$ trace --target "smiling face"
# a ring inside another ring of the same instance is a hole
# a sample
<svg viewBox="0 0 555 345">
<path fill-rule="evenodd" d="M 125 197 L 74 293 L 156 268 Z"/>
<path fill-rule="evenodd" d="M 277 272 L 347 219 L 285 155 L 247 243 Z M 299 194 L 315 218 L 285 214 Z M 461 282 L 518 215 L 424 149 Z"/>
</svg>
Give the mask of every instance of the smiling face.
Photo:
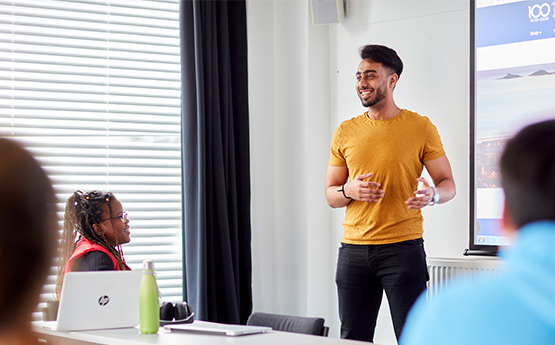
<svg viewBox="0 0 555 345">
<path fill-rule="evenodd" d="M 397 80 L 396 73 L 391 73 L 389 69 L 384 68 L 382 64 L 374 62 L 368 59 L 364 59 L 359 65 L 356 75 L 356 82 L 355 89 L 364 107 L 372 107 L 381 104 L 390 97 Z"/>
<path fill-rule="evenodd" d="M 108 205 L 103 206 L 102 218 L 103 220 L 99 222 L 99 229 L 96 231 L 103 233 L 107 241 L 114 246 L 124 244 L 130 242 L 129 220 L 126 218 L 126 214 L 123 210 L 121 202 L 114 197 L 110 200 L 110 204 L 112 211 L 111 216 Z"/>
</svg>

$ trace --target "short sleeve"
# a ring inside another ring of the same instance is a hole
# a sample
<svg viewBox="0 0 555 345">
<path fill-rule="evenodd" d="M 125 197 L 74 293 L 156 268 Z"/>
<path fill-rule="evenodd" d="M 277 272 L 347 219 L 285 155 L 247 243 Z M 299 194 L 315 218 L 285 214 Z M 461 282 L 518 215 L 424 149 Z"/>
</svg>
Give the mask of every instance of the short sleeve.
<svg viewBox="0 0 555 345">
<path fill-rule="evenodd" d="M 426 137 L 426 141 L 422 158 L 423 161 L 427 161 L 442 157 L 445 153 L 442 143 L 441 138 L 435 125 L 433 125 L 431 121 L 427 118 L 426 119 L 427 124 L 426 133 L 427 133 Z"/>
<path fill-rule="evenodd" d="M 342 151 L 341 139 L 341 125 L 336 130 L 333 136 L 330 149 L 330 155 L 329 166 L 346 166 L 346 161 Z"/>
</svg>

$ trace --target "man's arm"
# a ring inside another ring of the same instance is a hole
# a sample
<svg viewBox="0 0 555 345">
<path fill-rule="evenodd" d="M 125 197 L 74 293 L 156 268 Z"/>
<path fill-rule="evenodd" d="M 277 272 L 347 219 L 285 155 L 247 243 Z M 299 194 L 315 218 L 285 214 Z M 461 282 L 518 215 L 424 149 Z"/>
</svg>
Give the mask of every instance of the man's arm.
<svg viewBox="0 0 555 345">
<path fill-rule="evenodd" d="M 337 208 L 346 206 L 351 200 L 351 199 L 345 197 L 340 190 L 342 185 L 346 183 L 348 178 L 348 170 L 346 166 L 333 166 L 329 165 L 326 174 L 326 196 L 327 202 L 330 207 Z"/>
<path fill-rule="evenodd" d="M 366 181 L 363 180 L 372 177 L 373 173 L 364 174 L 357 176 L 354 180 L 347 183 L 348 175 L 348 168 L 343 166 L 333 166 L 329 165 L 327 170 L 326 177 L 326 198 L 329 206 L 336 208 L 345 206 L 353 199 L 368 202 L 376 202 L 383 197 L 383 190 L 377 189 L 382 185 L 376 182 Z"/>
<path fill-rule="evenodd" d="M 451 167 L 448 159 L 446 155 L 433 160 L 425 161 L 424 164 L 433 181 L 438 194 L 440 195 L 439 203 L 444 203 L 450 200 L 455 196 L 456 192 L 454 180 L 452 174 Z M 417 180 L 423 183 L 423 189 L 415 191 L 416 196 L 410 198 L 405 202 L 408 206 L 409 209 L 421 209 L 426 206 L 427 206 L 434 196 L 435 192 L 433 188 L 428 183 L 424 178 L 418 178 Z"/>
<path fill-rule="evenodd" d="M 423 162 L 429 174 L 433 181 L 438 193 L 439 193 L 440 197 L 439 204 L 444 203 L 453 199 L 456 194 L 456 189 L 455 184 L 452 173 L 451 167 L 448 159 L 446 155 L 445 155 L 436 159 Z"/>
</svg>

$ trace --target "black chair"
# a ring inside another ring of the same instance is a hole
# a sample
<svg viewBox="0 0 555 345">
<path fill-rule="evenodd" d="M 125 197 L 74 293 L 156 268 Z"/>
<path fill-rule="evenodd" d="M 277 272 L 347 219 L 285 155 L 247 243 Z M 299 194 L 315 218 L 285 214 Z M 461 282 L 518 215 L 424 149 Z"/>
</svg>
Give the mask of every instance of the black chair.
<svg viewBox="0 0 555 345">
<path fill-rule="evenodd" d="M 325 321 L 323 318 L 317 318 L 303 317 L 266 313 L 256 312 L 251 314 L 247 321 L 247 325 L 265 326 L 270 327 L 274 330 L 289 332 L 324 336 L 328 336 L 329 327 L 323 325 Z"/>
</svg>

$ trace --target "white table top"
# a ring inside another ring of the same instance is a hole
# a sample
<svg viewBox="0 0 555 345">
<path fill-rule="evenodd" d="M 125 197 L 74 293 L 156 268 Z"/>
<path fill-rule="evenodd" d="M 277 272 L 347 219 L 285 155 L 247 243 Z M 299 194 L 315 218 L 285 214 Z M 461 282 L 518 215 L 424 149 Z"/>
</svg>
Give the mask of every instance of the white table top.
<svg viewBox="0 0 555 345">
<path fill-rule="evenodd" d="M 331 345 L 344 345 L 369 344 L 364 342 L 317 336 L 277 331 L 272 331 L 265 333 L 232 337 L 216 335 L 196 334 L 177 332 L 170 332 L 161 327 L 157 334 L 141 334 L 138 328 L 129 328 L 105 330 L 64 332 L 60 331 L 52 331 L 39 327 L 35 326 L 34 331 L 38 334 L 39 338 L 56 343 L 67 344 L 91 344 L 118 345 L 133 345 L 150 344 L 173 345 L 193 344 L 196 345 L 275 345 L 281 344 L 288 345 L 310 345 L 314 344 Z"/>
</svg>

